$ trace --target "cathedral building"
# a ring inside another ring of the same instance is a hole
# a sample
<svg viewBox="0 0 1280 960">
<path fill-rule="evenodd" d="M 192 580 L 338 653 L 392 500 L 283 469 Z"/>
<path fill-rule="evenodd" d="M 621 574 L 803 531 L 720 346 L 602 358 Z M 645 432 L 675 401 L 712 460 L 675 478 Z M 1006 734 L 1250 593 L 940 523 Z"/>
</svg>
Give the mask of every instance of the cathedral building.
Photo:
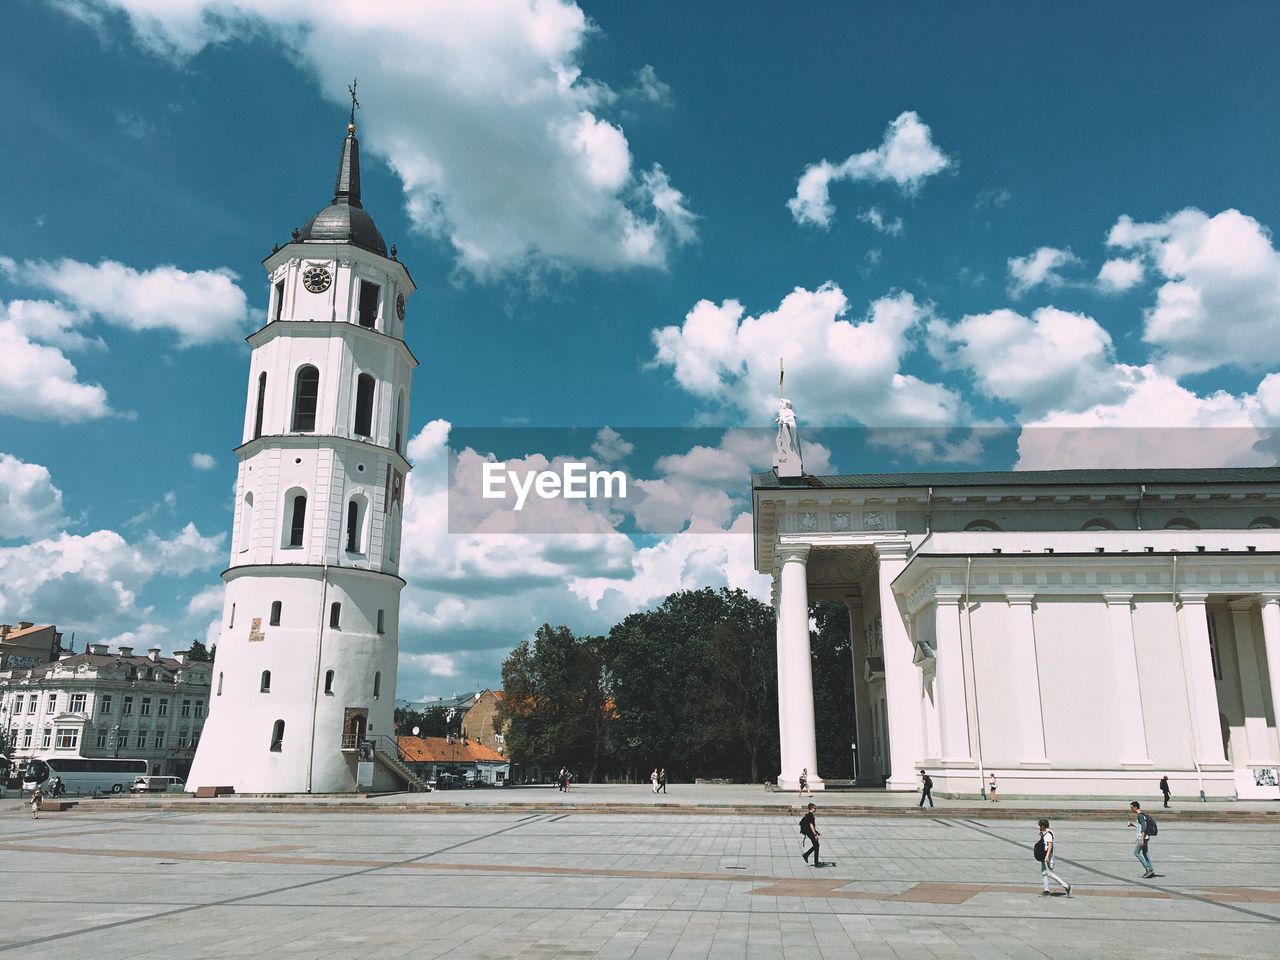
<svg viewBox="0 0 1280 960">
<path fill-rule="evenodd" d="M 252 349 L 236 490 L 236 509 L 209 716 L 188 780 L 188 788 L 230 786 L 241 792 L 344 792 L 359 788 L 392 789 L 410 780 L 396 758 L 393 719 L 396 684 L 400 546 L 411 379 L 417 361 L 404 342 L 406 307 L 415 285 L 362 204 L 353 96 L 352 118 L 341 151 L 333 200 L 264 261 L 269 288 L 267 324 L 247 338 Z"/>
<path fill-rule="evenodd" d="M 1002 795 L 1148 798 L 1166 773 L 1176 796 L 1280 799 L 1276 699 L 1280 685 L 1280 469 L 1121 469 L 811 476 L 796 468 L 798 444 L 791 460 L 753 478 L 755 568 L 773 576 L 778 642 L 781 785 L 794 789 L 802 768 L 819 787 L 808 614 L 810 601 L 829 598 L 847 604 L 853 643 L 857 783 L 896 790 L 916 790 L 926 768 L 940 793 L 976 795 L 994 772 Z"/>
</svg>

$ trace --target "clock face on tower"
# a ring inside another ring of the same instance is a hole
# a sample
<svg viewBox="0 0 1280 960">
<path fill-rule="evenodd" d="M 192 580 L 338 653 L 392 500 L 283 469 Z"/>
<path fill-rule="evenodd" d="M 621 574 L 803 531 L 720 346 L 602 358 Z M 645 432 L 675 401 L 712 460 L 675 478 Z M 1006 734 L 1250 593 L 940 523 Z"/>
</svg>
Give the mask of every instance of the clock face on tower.
<svg viewBox="0 0 1280 960">
<path fill-rule="evenodd" d="M 405 317 L 405 299 L 403 294 L 398 294 L 396 300 L 395 306 L 397 315 L 400 321 L 403 321 Z"/>
<path fill-rule="evenodd" d="M 331 272 L 324 266 L 310 266 L 303 271 L 303 282 L 306 289 L 313 293 L 322 293 L 328 289 L 332 281 Z"/>
</svg>

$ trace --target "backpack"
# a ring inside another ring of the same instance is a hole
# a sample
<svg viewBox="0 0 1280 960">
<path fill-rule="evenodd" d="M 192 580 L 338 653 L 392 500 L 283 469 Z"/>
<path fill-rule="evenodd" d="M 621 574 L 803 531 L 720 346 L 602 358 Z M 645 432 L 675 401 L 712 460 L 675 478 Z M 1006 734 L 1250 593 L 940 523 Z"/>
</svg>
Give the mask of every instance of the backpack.
<svg viewBox="0 0 1280 960">
<path fill-rule="evenodd" d="M 1148 814 L 1144 813 L 1139 816 L 1145 819 L 1145 824 L 1144 833 L 1149 837 L 1155 837 L 1158 833 L 1158 827 L 1154 818 Z"/>
<path fill-rule="evenodd" d="M 1037 841 L 1033 849 L 1033 854 L 1036 861 L 1040 862 L 1044 862 L 1046 857 L 1046 845 L 1042 836 Z"/>
<path fill-rule="evenodd" d="M 923 785 L 926 790 L 931 790 L 933 786 L 933 782 L 930 776 L 926 775 L 923 780 Z"/>
</svg>

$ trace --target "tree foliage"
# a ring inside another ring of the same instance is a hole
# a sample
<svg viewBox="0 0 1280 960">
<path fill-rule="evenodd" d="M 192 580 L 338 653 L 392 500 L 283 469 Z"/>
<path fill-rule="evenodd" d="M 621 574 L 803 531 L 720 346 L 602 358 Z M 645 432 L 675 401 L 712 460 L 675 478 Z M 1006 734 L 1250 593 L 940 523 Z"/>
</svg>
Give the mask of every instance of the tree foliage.
<svg viewBox="0 0 1280 960">
<path fill-rule="evenodd" d="M 399 735 L 412 735 L 415 728 L 419 731 L 418 736 L 427 737 L 443 737 L 451 735 L 460 735 L 463 710 L 456 711 L 452 721 L 448 716 L 448 710 L 442 707 L 431 707 L 419 712 L 403 707 L 397 707 L 394 712 L 394 719 L 396 730 Z"/>
<path fill-rule="evenodd" d="M 212 654 L 203 642 L 198 639 L 194 639 L 188 651 L 188 659 L 193 662 L 211 662 L 213 658 Z"/>
</svg>

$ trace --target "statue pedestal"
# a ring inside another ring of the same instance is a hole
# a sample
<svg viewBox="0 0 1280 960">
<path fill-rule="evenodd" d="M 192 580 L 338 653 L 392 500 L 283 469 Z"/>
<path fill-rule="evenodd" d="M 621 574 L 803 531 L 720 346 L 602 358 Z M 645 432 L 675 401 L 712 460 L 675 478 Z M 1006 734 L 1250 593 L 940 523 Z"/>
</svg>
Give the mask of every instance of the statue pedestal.
<svg viewBox="0 0 1280 960">
<path fill-rule="evenodd" d="M 798 478 L 804 476 L 802 461 L 797 457 L 788 457 L 784 458 L 775 458 L 774 465 L 775 474 L 780 478 Z"/>
</svg>

